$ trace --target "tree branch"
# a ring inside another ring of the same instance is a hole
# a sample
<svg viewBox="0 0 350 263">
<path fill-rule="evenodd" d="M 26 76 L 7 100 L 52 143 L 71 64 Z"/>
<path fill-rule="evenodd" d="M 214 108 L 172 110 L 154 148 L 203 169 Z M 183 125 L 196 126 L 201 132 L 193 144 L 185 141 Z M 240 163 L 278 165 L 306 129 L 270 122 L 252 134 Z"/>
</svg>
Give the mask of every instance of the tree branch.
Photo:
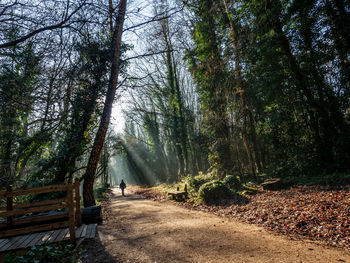
<svg viewBox="0 0 350 263">
<path fill-rule="evenodd" d="M 40 33 L 45 31 L 52 30 L 65 27 L 65 24 L 70 20 L 72 16 L 76 13 L 85 5 L 86 1 L 85 1 L 77 7 L 70 15 L 66 15 L 65 19 L 60 22 L 60 23 L 53 25 L 43 27 L 33 31 L 24 36 L 21 37 L 15 40 L 1 44 L 0 43 L 0 48 L 5 48 L 17 45 L 18 44 L 25 41 L 30 38 Z"/>
<path fill-rule="evenodd" d="M 182 11 L 182 7 L 181 9 L 177 10 L 170 14 L 166 16 L 160 17 L 158 16 L 160 15 L 157 15 L 151 19 L 145 22 L 135 25 L 129 27 L 124 29 L 123 32 L 128 31 L 135 28 L 140 27 L 147 24 L 152 23 L 150 22 L 162 21 L 162 20 L 170 18 L 171 16 L 177 13 Z"/>
<path fill-rule="evenodd" d="M 130 57 L 127 58 L 123 60 L 123 62 L 128 61 L 132 59 L 134 59 L 146 57 L 156 55 L 165 53 L 169 51 L 169 50 L 164 50 L 162 51 L 156 52 L 145 54 L 141 54 L 136 56 Z M 170 50 L 171 53 L 172 52 L 177 50 Z"/>
</svg>

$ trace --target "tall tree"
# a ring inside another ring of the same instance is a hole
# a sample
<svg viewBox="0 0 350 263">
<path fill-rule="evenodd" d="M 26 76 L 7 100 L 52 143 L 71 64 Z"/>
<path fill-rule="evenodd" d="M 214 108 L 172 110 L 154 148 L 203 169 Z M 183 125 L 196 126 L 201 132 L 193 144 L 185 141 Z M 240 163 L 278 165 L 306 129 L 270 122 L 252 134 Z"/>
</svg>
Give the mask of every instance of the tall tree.
<svg viewBox="0 0 350 263">
<path fill-rule="evenodd" d="M 120 66 L 121 44 L 121 40 L 123 29 L 127 4 L 127 0 L 121 0 L 119 4 L 119 8 L 115 26 L 113 33 L 111 48 L 111 53 L 113 54 L 111 58 L 111 72 L 106 96 L 104 106 L 99 126 L 93 145 L 90 155 L 86 171 L 83 178 L 84 179 L 83 188 L 83 196 L 84 206 L 86 207 L 95 205 L 95 200 L 93 194 L 93 186 L 95 178 L 95 175 L 99 160 L 103 146 L 108 128 L 111 116 L 112 107 L 116 92 L 119 73 Z"/>
<path fill-rule="evenodd" d="M 196 16 L 193 37 L 195 43 L 195 47 L 188 55 L 190 62 L 190 70 L 197 85 L 204 117 L 203 122 L 203 128 L 211 140 L 209 162 L 211 166 L 220 177 L 232 172 L 233 166 L 230 144 L 230 132 L 228 120 L 227 105 L 227 98 L 229 90 L 229 79 L 221 53 L 219 39 L 217 34 L 215 16 L 217 7 L 214 2 L 207 0 L 202 1 L 193 1 L 194 8 L 193 9 Z"/>
<path fill-rule="evenodd" d="M 240 39 L 238 32 L 240 26 L 235 23 L 232 17 L 229 5 L 227 0 L 223 0 L 223 8 L 228 20 L 230 34 L 232 43 L 234 47 L 233 59 L 234 61 L 234 76 L 236 85 L 234 93 L 239 95 L 241 105 L 242 117 L 242 137 L 243 141 L 247 154 L 250 167 L 251 174 L 256 178 L 256 171 L 255 162 L 251 145 L 248 137 L 247 126 L 249 124 L 248 119 L 252 117 L 248 113 L 249 109 L 246 101 L 247 99 L 247 84 L 243 78 L 241 55 L 242 55 Z"/>
</svg>

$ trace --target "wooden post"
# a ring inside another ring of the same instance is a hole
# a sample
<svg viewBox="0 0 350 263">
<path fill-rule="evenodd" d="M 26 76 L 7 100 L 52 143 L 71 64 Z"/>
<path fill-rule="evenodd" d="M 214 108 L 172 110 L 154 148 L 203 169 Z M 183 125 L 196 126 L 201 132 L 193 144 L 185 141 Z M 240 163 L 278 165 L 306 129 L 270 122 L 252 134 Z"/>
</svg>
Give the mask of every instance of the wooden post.
<svg viewBox="0 0 350 263">
<path fill-rule="evenodd" d="M 7 204 L 6 208 L 7 212 L 13 210 L 13 197 L 11 196 L 6 198 L 7 200 Z M 8 225 L 12 225 L 13 223 L 13 216 L 8 216 L 7 219 L 7 223 Z M 9 185 L 7 188 L 7 193 L 11 193 L 12 191 L 12 185 Z"/>
<path fill-rule="evenodd" d="M 74 208 L 73 189 L 73 184 L 69 183 L 67 187 L 67 192 L 68 206 L 69 220 L 69 224 L 70 240 L 73 245 L 77 244 L 76 243 L 75 226 L 75 217 Z"/>
<path fill-rule="evenodd" d="M 76 212 L 76 222 L 77 226 L 80 226 L 82 223 L 81 213 L 80 202 L 81 199 L 80 194 L 80 180 L 78 179 L 76 179 L 74 185 L 75 190 L 75 194 Z"/>
</svg>

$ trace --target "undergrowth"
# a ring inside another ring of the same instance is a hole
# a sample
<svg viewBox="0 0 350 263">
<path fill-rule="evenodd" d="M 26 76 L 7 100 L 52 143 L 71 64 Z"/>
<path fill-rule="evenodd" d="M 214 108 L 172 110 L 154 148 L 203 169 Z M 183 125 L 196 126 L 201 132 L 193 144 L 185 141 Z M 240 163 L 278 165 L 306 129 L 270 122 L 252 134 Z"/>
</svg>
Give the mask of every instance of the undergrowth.
<svg viewBox="0 0 350 263">
<path fill-rule="evenodd" d="M 103 186 L 96 189 L 94 189 L 94 195 L 97 202 L 100 202 L 104 200 L 105 198 L 105 194 L 110 192 L 111 191 L 110 189 L 110 185 L 108 184 L 104 185 Z"/>
<path fill-rule="evenodd" d="M 73 263 L 78 262 L 78 251 L 71 244 L 67 244 L 62 242 L 55 244 L 49 244 L 38 246 L 33 246 L 23 254 L 19 255 L 10 252 L 6 254 L 5 259 L 5 263 L 69 263 Z"/>
</svg>

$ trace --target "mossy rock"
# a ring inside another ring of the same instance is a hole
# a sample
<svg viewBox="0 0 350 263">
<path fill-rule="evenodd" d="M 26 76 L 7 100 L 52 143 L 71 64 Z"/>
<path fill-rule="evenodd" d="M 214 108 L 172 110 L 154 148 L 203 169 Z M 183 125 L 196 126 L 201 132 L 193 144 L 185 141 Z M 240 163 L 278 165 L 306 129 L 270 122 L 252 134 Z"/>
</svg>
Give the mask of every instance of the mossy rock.
<svg viewBox="0 0 350 263">
<path fill-rule="evenodd" d="M 187 177 L 187 180 L 186 180 L 190 188 L 197 192 L 202 185 L 212 180 L 212 178 L 211 176 L 207 174 L 202 174 L 202 173 L 198 175 L 193 177 L 191 176 Z"/>
<path fill-rule="evenodd" d="M 218 180 L 213 180 L 202 185 L 199 189 L 198 197 L 206 203 L 208 204 L 213 203 L 222 199 L 226 199 L 231 198 L 233 194 L 231 190 L 222 182 Z"/>
<path fill-rule="evenodd" d="M 235 190 L 237 191 L 242 189 L 242 187 L 243 187 L 239 177 L 237 176 L 232 175 L 228 175 L 223 179 L 223 183 L 230 189 Z"/>
</svg>

